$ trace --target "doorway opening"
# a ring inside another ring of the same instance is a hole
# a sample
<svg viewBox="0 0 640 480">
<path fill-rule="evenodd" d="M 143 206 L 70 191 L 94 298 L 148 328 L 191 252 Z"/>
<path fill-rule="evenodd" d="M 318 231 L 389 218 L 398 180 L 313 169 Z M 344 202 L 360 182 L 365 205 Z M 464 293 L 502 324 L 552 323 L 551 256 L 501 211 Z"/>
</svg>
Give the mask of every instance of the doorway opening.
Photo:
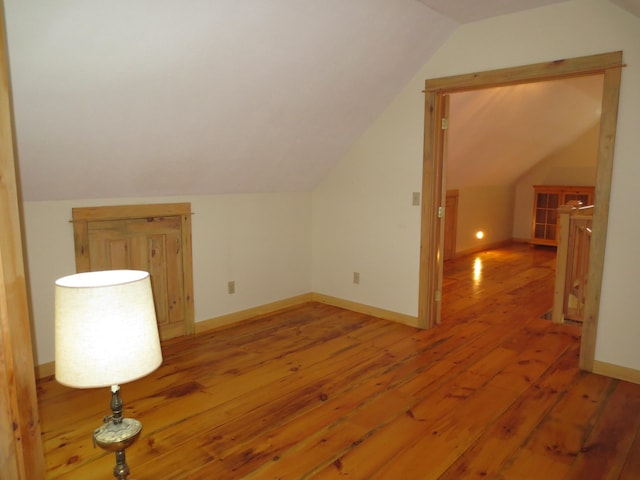
<svg viewBox="0 0 640 480">
<path fill-rule="evenodd" d="M 595 351 L 595 343 L 608 215 L 611 179 L 622 62 L 622 52 L 611 53 L 491 71 L 427 80 L 425 86 L 425 140 L 423 168 L 423 197 L 421 243 L 419 303 L 419 325 L 424 328 L 432 327 L 440 322 L 440 302 L 442 283 L 444 226 L 439 212 L 445 203 L 446 181 L 444 157 L 447 150 L 445 129 L 448 107 L 448 94 L 505 85 L 515 85 L 539 81 L 599 74 L 603 75 L 603 88 L 595 187 L 598 207 L 594 211 L 592 247 L 589 259 L 589 284 L 586 292 L 585 313 L 581 348 L 580 367 L 592 371 Z"/>
<path fill-rule="evenodd" d="M 520 305 L 531 305 L 531 316 L 546 318 L 545 313 L 550 312 L 554 303 L 554 280 L 555 262 L 538 251 L 548 246 L 548 254 L 553 254 L 559 238 L 557 207 L 571 200 L 582 200 L 582 206 L 593 205 L 593 189 L 595 185 L 603 74 L 590 75 L 457 92 L 449 95 L 449 116 L 446 130 L 448 147 L 444 161 L 447 193 L 444 221 L 444 264 L 442 302 L 442 322 L 449 322 L 458 317 L 450 315 L 453 300 L 465 297 L 469 302 L 481 296 L 502 296 L 505 301 L 510 295 L 498 295 L 497 283 L 529 282 L 528 275 L 518 275 L 518 267 L 525 268 L 539 262 L 529 275 L 544 275 L 545 280 L 516 290 Z M 476 279 L 477 263 L 471 263 L 465 274 L 461 257 L 473 255 L 479 263 L 485 258 L 492 263 L 519 262 L 508 278 L 500 279 L 500 270 L 492 269 L 480 279 Z M 461 197 L 459 222 L 450 207 L 451 191 Z M 451 238 L 460 237 L 459 247 L 452 245 Z M 454 268 L 448 260 L 453 258 L 459 259 Z M 575 314 L 566 316 L 578 320 Z"/>
</svg>

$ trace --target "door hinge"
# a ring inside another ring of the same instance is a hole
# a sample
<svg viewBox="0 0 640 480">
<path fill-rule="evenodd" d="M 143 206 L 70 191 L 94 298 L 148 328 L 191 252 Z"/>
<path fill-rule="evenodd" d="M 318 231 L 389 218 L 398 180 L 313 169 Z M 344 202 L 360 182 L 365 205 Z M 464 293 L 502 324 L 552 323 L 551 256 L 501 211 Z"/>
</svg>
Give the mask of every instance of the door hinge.
<svg viewBox="0 0 640 480">
<path fill-rule="evenodd" d="M 440 220 L 441 219 L 444 217 L 445 211 L 444 207 L 440 206 L 439 205 L 437 212 L 437 216 Z"/>
<path fill-rule="evenodd" d="M 448 118 L 443 117 L 441 120 L 441 129 L 443 130 L 447 130 L 448 128 Z"/>
<path fill-rule="evenodd" d="M 440 290 L 436 290 L 438 291 L 435 291 L 435 301 L 437 302 L 441 301 L 441 297 L 442 295 Z"/>
</svg>

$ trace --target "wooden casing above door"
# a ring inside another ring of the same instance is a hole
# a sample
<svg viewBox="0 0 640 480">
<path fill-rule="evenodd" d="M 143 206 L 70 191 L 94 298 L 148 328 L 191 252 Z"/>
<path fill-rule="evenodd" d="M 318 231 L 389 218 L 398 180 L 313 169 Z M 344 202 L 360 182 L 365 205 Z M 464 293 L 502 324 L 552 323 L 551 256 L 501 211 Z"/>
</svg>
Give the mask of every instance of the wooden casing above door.
<svg viewBox="0 0 640 480">
<path fill-rule="evenodd" d="M 134 205 L 79 208 L 72 209 L 77 272 L 120 269 L 147 270 L 150 274 L 161 340 L 194 333 L 193 284 L 191 242 L 191 207 L 189 203 Z"/>
</svg>

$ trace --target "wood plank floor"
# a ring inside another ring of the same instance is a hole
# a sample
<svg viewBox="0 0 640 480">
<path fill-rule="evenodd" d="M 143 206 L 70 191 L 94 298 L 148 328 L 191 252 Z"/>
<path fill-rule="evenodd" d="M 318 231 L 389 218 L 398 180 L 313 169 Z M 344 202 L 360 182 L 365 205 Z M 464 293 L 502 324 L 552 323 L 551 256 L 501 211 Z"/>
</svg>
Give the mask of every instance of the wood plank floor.
<svg viewBox="0 0 640 480">
<path fill-rule="evenodd" d="M 160 369 L 144 379 L 122 386 L 126 414 L 144 422 L 142 436 L 126 453 L 133 477 L 138 480 L 181 479 L 459 479 L 463 478 L 530 479 L 640 479 L 640 386 L 577 370 L 580 327 L 554 324 L 539 317 L 551 307 L 554 251 L 518 245 L 446 262 L 442 325 L 426 332 L 315 302 L 220 330 L 164 343 L 164 363 Z M 114 457 L 92 447 L 91 434 L 108 410 L 109 389 L 75 390 L 62 387 L 50 378 L 38 382 L 48 479 L 110 479 Z"/>
</svg>

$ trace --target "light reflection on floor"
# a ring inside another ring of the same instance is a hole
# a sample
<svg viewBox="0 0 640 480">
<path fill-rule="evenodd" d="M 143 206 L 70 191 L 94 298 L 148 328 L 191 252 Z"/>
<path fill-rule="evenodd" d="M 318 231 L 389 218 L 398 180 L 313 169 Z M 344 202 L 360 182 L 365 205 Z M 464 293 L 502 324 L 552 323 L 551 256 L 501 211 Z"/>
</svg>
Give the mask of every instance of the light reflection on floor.
<svg viewBox="0 0 640 480">
<path fill-rule="evenodd" d="M 478 256 L 474 258 L 473 273 L 474 287 L 479 287 L 482 277 L 482 260 L 480 256 Z"/>
</svg>

